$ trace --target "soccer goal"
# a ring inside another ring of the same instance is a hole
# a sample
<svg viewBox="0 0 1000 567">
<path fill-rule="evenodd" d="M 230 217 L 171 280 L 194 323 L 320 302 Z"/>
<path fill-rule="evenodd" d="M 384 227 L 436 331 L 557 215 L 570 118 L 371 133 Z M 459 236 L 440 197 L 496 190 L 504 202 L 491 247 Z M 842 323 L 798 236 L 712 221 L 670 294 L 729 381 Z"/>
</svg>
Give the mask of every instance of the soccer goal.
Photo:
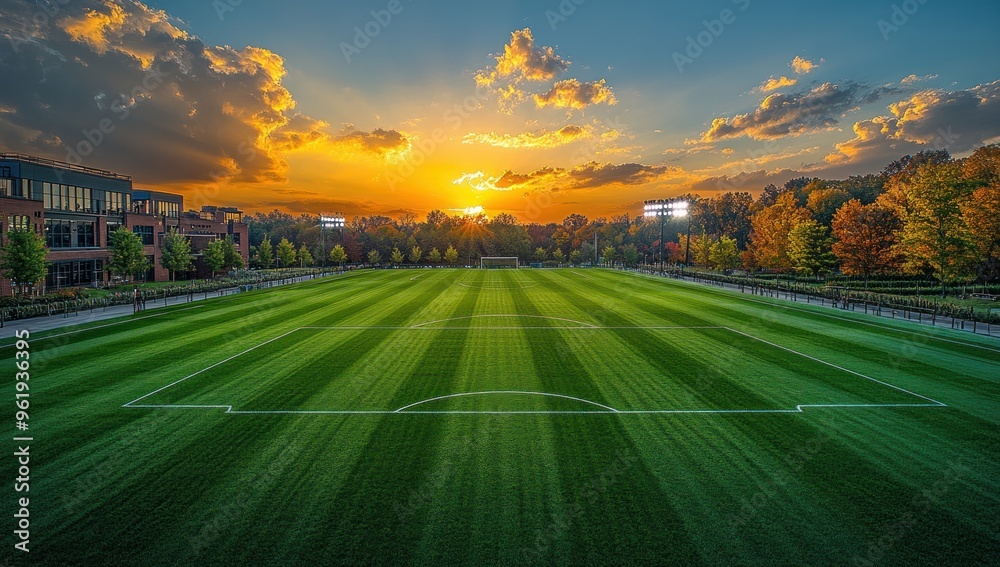
<svg viewBox="0 0 1000 567">
<path fill-rule="evenodd" d="M 481 269 L 515 269 L 519 268 L 519 262 L 517 257 L 481 257 Z"/>
</svg>

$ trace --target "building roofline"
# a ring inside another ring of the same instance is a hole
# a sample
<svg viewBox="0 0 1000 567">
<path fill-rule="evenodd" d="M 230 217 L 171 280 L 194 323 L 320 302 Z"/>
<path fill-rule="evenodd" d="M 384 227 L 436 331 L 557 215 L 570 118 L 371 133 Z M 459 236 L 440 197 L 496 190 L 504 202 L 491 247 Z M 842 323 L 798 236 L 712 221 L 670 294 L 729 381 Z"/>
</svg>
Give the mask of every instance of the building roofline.
<svg viewBox="0 0 1000 567">
<path fill-rule="evenodd" d="M 14 153 L 0 152 L 0 160 L 14 160 L 32 164 L 58 168 L 115 179 L 127 181 L 132 181 L 132 177 L 110 171 L 44 158 L 18 153 Z"/>
</svg>

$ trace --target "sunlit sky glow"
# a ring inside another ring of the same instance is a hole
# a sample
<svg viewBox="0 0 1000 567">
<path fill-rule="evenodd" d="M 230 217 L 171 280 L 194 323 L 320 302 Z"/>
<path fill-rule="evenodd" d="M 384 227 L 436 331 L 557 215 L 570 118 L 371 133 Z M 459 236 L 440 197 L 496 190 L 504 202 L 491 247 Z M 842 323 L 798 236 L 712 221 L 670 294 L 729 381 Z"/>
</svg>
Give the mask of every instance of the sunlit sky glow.
<svg viewBox="0 0 1000 567">
<path fill-rule="evenodd" d="M 757 190 L 801 175 L 831 178 L 874 172 L 904 154 L 945 147 L 958 156 L 1000 136 L 1000 73 L 993 60 L 1000 49 L 1000 4 L 993 2 L 861 2 L 815 3 L 730 0 L 685 3 L 580 1 L 456 2 L 251 2 L 80 0 L 29 24 L 40 3 L 3 0 L 0 21 L 7 39 L 0 48 L 2 72 L 21 86 L 0 93 L 0 142 L 4 149 L 68 159 L 133 175 L 137 187 L 183 192 L 192 208 L 209 202 L 259 210 L 395 215 L 407 211 L 510 212 L 524 221 L 553 221 L 576 211 L 593 217 L 642 212 L 642 201 L 693 192 L 709 195 L 725 190 Z M 110 127 L 90 149 L 87 136 L 106 119 Z"/>
</svg>

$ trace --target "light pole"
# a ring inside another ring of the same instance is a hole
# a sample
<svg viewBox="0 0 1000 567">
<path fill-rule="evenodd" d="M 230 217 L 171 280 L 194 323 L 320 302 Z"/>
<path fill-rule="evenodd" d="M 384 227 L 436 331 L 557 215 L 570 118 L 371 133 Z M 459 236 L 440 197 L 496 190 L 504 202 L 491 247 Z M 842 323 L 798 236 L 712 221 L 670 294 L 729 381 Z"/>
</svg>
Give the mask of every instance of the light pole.
<svg viewBox="0 0 1000 567">
<path fill-rule="evenodd" d="M 346 219 L 342 213 L 335 213 L 334 216 L 320 215 L 321 238 L 323 261 L 322 265 L 325 269 L 327 259 L 325 233 L 325 228 L 340 229 L 342 238 L 342 246 L 346 246 L 345 241 L 344 233 L 346 225 Z"/>
<path fill-rule="evenodd" d="M 658 200 L 649 200 L 644 202 L 644 217 L 658 217 L 660 222 L 660 243 L 659 247 L 660 259 L 660 273 L 663 274 L 664 270 L 664 260 L 665 242 L 664 225 L 666 217 L 675 218 L 689 216 L 688 239 L 687 248 L 689 251 L 690 229 L 690 218 L 688 209 L 689 205 L 688 201 L 677 199 Z M 687 253 L 685 257 L 685 263 L 687 260 Z"/>
</svg>

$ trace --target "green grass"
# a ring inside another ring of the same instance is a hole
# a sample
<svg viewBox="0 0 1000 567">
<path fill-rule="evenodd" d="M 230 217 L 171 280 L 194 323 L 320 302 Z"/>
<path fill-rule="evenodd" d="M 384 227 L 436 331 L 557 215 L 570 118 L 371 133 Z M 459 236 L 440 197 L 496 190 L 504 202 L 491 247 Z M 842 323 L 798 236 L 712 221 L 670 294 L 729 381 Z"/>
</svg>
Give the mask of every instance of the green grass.
<svg viewBox="0 0 1000 567">
<path fill-rule="evenodd" d="M 148 318 L 32 337 L 32 561 L 41 564 L 328 564 L 332 563 L 511 564 L 749 564 L 974 564 L 997 560 L 1000 541 L 1000 343 L 981 337 L 730 293 L 686 283 L 598 270 L 390 270 L 368 272 L 145 313 Z M 15 462 L 7 458 L 8 479 L 16 475 Z M 6 510 L 14 509 L 14 492 L 8 489 Z"/>
</svg>

